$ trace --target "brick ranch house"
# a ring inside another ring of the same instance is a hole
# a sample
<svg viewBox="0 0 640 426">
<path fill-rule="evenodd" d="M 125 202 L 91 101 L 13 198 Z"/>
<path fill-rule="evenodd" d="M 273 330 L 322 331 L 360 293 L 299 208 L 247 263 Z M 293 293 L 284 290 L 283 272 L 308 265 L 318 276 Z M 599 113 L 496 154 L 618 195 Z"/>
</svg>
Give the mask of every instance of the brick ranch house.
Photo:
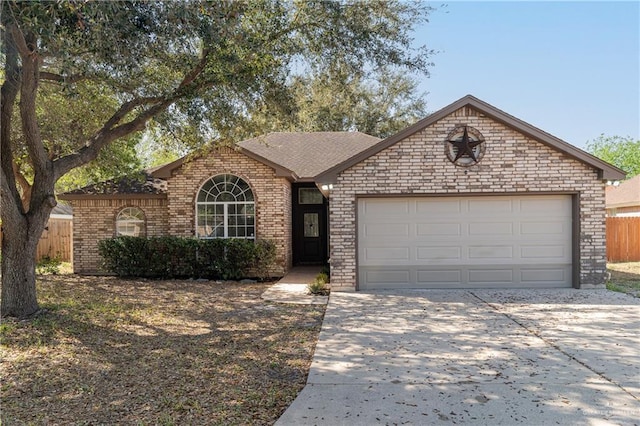
<svg viewBox="0 0 640 426">
<path fill-rule="evenodd" d="M 238 143 L 235 148 L 221 147 L 197 156 L 186 157 L 148 172 L 146 182 L 107 182 L 61 195 L 74 209 L 74 270 L 79 274 L 95 273 L 99 270 L 98 240 L 121 234 L 193 236 L 203 238 L 256 238 L 273 240 L 277 248 L 277 274 L 283 274 L 294 265 L 330 262 L 332 290 L 346 291 L 389 288 L 538 288 L 561 287 L 589 288 L 603 285 L 606 269 L 605 224 L 605 181 L 623 179 L 624 172 L 474 97 L 468 95 L 385 140 L 355 132 L 275 133 Z"/>
</svg>

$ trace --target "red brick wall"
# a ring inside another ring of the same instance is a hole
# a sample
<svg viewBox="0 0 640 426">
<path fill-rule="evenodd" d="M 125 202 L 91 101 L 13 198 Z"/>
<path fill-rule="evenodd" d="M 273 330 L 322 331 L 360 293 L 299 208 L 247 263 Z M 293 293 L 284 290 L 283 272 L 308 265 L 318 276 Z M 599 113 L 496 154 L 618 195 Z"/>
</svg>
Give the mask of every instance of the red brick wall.
<svg viewBox="0 0 640 426">
<path fill-rule="evenodd" d="M 272 271 L 273 276 L 282 275 L 291 267 L 292 258 L 291 243 L 291 186 L 288 180 L 276 176 L 273 169 L 229 148 L 222 148 L 202 157 L 184 163 L 181 168 L 175 170 L 168 180 L 168 193 L 166 199 L 93 199 L 71 200 L 74 211 L 74 272 L 88 274 L 100 272 L 101 259 L 98 253 L 97 244 L 99 240 L 113 237 L 115 233 L 115 220 L 117 213 L 125 207 L 134 206 L 141 208 L 146 216 L 147 235 L 152 236 L 168 235 L 183 236 L 195 236 L 195 201 L 197 193 L 203 183 L 215 175 L 229 173 L 243 178 L 252 188 L 256 204 L 256 238 L 273 240 L 277 248 L 276 268 Z"/>
<path fill-rule="evenodd" d="M 275 275 L 283 275 L 291 266 L 291 186 L 288 179 L 277 177 L 273 169 L 230 148 L 221 148 L 186 163 L 180 168 L 174 171 L 172 177 L 168 179 L 168 201 L 169 231 L 170 235 L 195 236 L 195 200 L 200 187 L 212 177 L 221 174 L 232 174 L 242 178 L 250 185 L 254 195 L 256 206 L 256 238 L 273 240 L 276 245 L 277 254 Z"/>
<path fill-rule="evenodd" d="M 115 221 L 118 213 L 126 207 L 138 207 L 144 212 L 146 221 L 146 236 L 157 236 L 166 235 L 168 230 L 168 220 L 166 204 L 166 199 L 158 198 L 145 198 L 141 199 L 85 199 L 69 201 L 73 208 L 73 267 L 75 273 L 84 274 L 100 273 L 101 258 L 98 252 L 98 240 L 115 237 Z"/>
</svg>

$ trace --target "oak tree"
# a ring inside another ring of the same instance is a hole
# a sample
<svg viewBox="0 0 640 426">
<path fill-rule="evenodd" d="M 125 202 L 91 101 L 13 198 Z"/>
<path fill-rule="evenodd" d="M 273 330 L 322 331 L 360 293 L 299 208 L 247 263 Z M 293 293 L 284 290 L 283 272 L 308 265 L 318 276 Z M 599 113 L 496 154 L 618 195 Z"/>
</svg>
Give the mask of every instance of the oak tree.
<svg viewBox="0 0 640 426">
<path fill-rule="evenodd" d="M 241 1 L 105 1 L 76 0 L 40 2 L 6 0 L 1 2 L 1 53 L 4 65 L 4 80 L 1 87 L 0 184 L 2 231 L 2 316 L 28 317 L 39 311 L 35 281 L 35 251 L 52 208 L 56 205 L 55 185 L 62 177 L 98 158 L 103 150 L 145 129 L 151 119 L 161 123 L 192 123 L 204 139 L 226 137 L 259 105 L 274 111 L 290 111 L 294 103 L 289 84 L 296 76 L 329 68 L 336 60 L 349 70 L 375 70 L 388 66 L 412 72 L 427 71 L 429 50 L 412 48 L 411 29 L 426 20 L 430 8 L 421 2 L 383 1 L 358 2 L 253 0 Z M 62 108 L 49 114 L 44 109 L 44 92 L 65 102 L 88 106 L 83 117 L 69 117 Z M 57 126 L 70 130 L 65 140 L 50 136 Z M 86 99 L 102 96 L 106 99 L 98 108 Z"/>
</svg>

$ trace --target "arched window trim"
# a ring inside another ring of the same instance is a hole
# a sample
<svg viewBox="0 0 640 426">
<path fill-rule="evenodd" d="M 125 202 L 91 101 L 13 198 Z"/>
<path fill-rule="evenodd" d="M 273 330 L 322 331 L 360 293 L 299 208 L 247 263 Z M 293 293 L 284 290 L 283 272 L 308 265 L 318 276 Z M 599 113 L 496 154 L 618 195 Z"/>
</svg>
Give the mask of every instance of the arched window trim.
<svg viewBox="0 0 640 426">
<path fill-rule="evenodd" d="M 128 206 L 123 208 L 117 213 L 115 221 L 115 230 L 116 236 L 146 236 L 146 217 L 144 212 L 141 208 L 134 206 Z"/>
<path fill-rule="evenodd" d="M 200 187 L 196 195 L 195 210 L 195 233 L 197 238 L 232 238 L 255 239 L 255 202 L 252 188 L 244 179 L 234 174 L 225 173 L 213 176 L 205 181 Z"/>
</svg>

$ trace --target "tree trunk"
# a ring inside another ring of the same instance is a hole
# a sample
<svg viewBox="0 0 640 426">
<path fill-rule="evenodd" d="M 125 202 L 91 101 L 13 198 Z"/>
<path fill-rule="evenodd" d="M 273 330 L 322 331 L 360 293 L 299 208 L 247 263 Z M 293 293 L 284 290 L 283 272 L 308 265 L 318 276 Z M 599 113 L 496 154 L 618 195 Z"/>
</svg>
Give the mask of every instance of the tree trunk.
<svg viewBox="0 0 640 426">
<path fill-rule="evenodd" d="M 2 251 L 1 269 L 2 273 L 2 283 L 0 316 L 5 317 L 9 316 L 20 318 L 26 318 L 38 312 L 39 308 L 36 296 L 36 283 L 35 274 L 37 245 L 43 230 L 44 226 L 10 226 L 5 222 L 3 226 Z"/>
</svg>

